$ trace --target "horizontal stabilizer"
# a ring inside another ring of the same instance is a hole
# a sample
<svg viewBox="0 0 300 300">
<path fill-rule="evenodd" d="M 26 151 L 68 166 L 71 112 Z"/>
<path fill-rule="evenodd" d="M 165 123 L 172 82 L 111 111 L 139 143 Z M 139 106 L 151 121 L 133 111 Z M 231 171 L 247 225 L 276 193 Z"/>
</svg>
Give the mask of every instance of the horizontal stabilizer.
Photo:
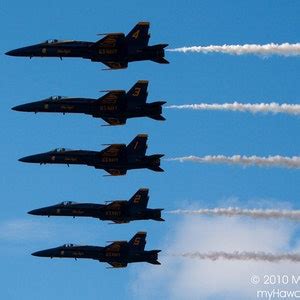
<svg viewBox="0 0 300 300">
<path fill-rule="evenodd" d="M 162 121 L 167 120 L 161 115 L 150 115 L 149 118 L 151 118 L 155 120 L 159 120 Z"/>
<path fill-rule="evenodd" d="M 153 261 L 155 260 L 151 261 L 153 260 L 147 262 L 151 263 L 149 264 L 160 265 L 162 264 L 157 260 Z"/>
<path fill-rule="evenodd" d="M 160 159 L 165 155 L 163 154 L 156 154 L 154 155 L 148 156 L 148 164 L 147 168 L 154 171 L 159 172 L 163 172 L 165 171 L 161 168 L 160 167 Z"/>
<path fill-rule="evenodd" d="M 151 59 L 152 61 L 157 63 L 164 64 L 169 64 L 169 60 L 168 62 L 165 58 L 161 57 L 158 57 L 160 58 L 155 58 Z"/>
<path fill-rule="evenodd" d="M 150 256 L 149 260 L 147 260 L 148 263 L 156 265 L 160 265 L 161 264 L 158 260 L 158 253 L 162 251 L 160 250 L 152 250 L 150 251 L 149 252 Z"/>
<path fill-rule="evenodd" d="M 149 166 L 148 168 L 151 170 L 158 172 L 164 172 L 164 171 L 161 167 L 157 166 Z"/>
</svg>

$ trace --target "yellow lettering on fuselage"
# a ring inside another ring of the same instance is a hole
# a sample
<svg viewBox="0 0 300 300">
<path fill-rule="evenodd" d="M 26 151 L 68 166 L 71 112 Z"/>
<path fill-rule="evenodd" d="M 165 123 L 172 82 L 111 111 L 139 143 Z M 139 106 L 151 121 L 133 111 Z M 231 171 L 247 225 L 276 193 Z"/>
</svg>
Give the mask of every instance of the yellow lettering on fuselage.
<svg viewBox="0 0 300 300">
<path fill-rule="evenodd" d="M 74 108 L 74 106 L 68 105 L 61 105 L 60 109 L 61 108 L 63 110 L 73 110 Z"/>
<path fill-rule="evenodd" d="M 108 216 L 121 216 L 121 212 L 119 211 L 107 211 L 104 213 Z"/>
<path fill-rule="evenodd" d="M 120 253 L 116 252 L 107 252 L 104 254 L 108 257 L 120 257 Z"/>
<path fill-rule="evenodd" d="M 100 107 L 100 111 L 114 111 L 118 109 L 118 106 L 116 105 L 103 105 L 101 106 Z"/>
<path fill-rule="evenodd" d="M 76 162 L 77 160 L 77 158 L 75 157 L 65 157 L 64 160 L 70 162 Z"/>
<path fill-rule="evenodd" d="M 71 52 L 71 50 L 65 49 L 58 49 L 57 52 L 59 54 L 70 54 Z"/>
<path fill-rule="evenodd" d="M 97 53 L 102 54 L 115 54 L 119 51 L 116 49 L 108 49 L 104 48 L 106 49 L 99 49 L 99 52 Z"/>
<path fill-rule="evenodd" d="M 102 160 L 102 162 L 106 163 L 110 163 L 117 162 L 120 160 L 117 158 L 107 157 L 103 157 Z"/>
</svg>

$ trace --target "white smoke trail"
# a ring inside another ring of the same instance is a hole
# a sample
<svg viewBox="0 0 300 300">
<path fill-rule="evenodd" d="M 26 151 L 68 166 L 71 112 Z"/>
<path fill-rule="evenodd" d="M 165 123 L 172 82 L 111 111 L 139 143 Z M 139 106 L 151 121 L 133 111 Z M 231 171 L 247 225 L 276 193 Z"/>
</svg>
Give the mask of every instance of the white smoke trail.
<svg viewBox="0 0 300 300">
<path fill-rule="evenodd" d="M 231 156 L 217 155 L 208 155 L 203 157 L 193 156 L 180 157 L 165 159 L 166 161 L 170 161 L 189 162 L 187 161 L 198 163 L 206 163 L 219 164 L 221 163 L 233 165 L 251 166 L 270 167 L 293 168 L 300 168 L 300 156 L 296 156 L 290 157 L 276 155 L 276 156 L 261 157 L 255 156 L 247 156 L 235 155 Z"/>
<path fill-rule="evenodd" d="M 291 44 L 287 43 L 279 44 L 271 43 L 269 44 L 260 45 L 256 44 L 232 45 L 219 45 L 201 46 L 183 47 L 171 49 L 167 49 L 167 51 L 174 52 L 180 52 L 185 53 L 189 52 L 204 53 L 221 53 L 235 55 L 241 55 L 250 54 L 262 56 L 266 56 L 265 57 L 273 55 L 284 56 L 300 56 L 300 43 Z"/>
<path fill-rule="evenodd" d="M 267 219 L 286 219 L 296 221 L 300 221 L 300 210 L 286 210 L 264 209 L 243 209 L 236 207 L 230 207 L 228 208 L 217 208 L 209 209 L 189 210 L 185 210 L 179 209 L 171 211 L 167 211 L 167 213 L 174 214 L 197 215 L 221 216 L 233 217 L 234 216 L 245 216 L 254 218 Z"/>
<path fill-rule="evenodd" d="M 203 110 L 231 111 L 245 112 L 256 113 L 272 113 L 274 114 L 281 113 L 293 115 L 300 115 L 300 104 L 285 104 L 287 103 L 282 104 L 271 102 L 273 103 L 256 103 L 252 104 L 248 103 L 243 104 L 243 103 L 234 102 L 230 103 L 219 104 L 215 103 L 211 104 L 205 103 L 194 104 L 174 105 L 167 106 L 166 108 L 177 109 Z"/>
<path fill-rule="evenodd" d="M 251 261 L 279 262 L 282 261 L 300 262 L 300 254 L 294 253 L 287 253 L 277 254 L 262 252 L 249 252 L 245 251 L 241 252 L 237 251 L 231 252 L 217 251 L 215 252 L 204 253 L 198 252 L 190 252 L 178 254 L 173 254 L 173 256 L 180 256 L 190 258 L 194 258 L 204 260 L 210 260 L 215 261 L 221 259 L 228 260 Z"/>
</svg>

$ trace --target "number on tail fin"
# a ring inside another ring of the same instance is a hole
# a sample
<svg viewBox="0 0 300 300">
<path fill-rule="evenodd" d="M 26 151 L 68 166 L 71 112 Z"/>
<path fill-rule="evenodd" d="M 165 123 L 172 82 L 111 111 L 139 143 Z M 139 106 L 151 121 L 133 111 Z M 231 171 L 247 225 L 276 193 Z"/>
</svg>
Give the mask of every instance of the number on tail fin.
<svg viewBox="0 0 300 300">
<path fill-rule="evenodd" d="M 146 243 L 146 237 L 147 233 L 145 232 L 139 232 L 129 241 L 129 245 L 131 249 L 131 251 L 136 252 L 140 252 L 144 251 L 144 250 Z"/>
<path fill-rule="evenodd" d="M 148 44 L 150 36 L 148 33 L 150 25 L 150 23 L 148 22 L 139 22 L 128 34 L 126 37 L 126 41 L 128 42 L 128 47 L 131 48 L 143 48 L 147 46 L 148 46 Z"/>
<path fill-rule="evenodd" d="M 141 106 L 145 104 L 147 99 L 148 94 L 147 90 L 148 86 L 148 81 L 144 80 L 138 80 L 127 93 L 127 104 L 129 108 L 136 108 L 137 106 Z"/>
<path fill-rule="evenodd" d="M 148 193 L 149 193 L 149 189 L 143 188 L 141 189 L 140 189 L 133 195 L 129 201 L 129 202 L 134 208 L 145 209 L 147 208 L 149 198 Z"/>
<path fill-rule="evenodd" d="M 144 134 L 139 134 L 131 141 L 127 147 L 127 154 L 136 156 L 141 157 L 145 156 L 145 155 L 147 148 L 147 143 L 148 135 Z"/>
</svg>

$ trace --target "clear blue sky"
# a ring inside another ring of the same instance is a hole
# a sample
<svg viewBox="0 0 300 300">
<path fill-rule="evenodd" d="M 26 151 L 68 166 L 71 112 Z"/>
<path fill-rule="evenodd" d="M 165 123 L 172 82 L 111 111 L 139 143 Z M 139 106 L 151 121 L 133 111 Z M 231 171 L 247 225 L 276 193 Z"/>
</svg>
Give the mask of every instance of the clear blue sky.
<svg viewBox="0 0 300 300">
<path fill-rule="evenodd" d="M 127 199 L 140 187 L 150 187 L 150 207 L 161 207 L 167 209 L 185 208 L 188 204 L 199 207 L 216 207 L 227 199 L 238 198 L 240 206 L 262 206 L 254 199 L 267 199 L 270 207 L 299 207 L 300 187 L 300 170 L 248 168 L 171 162 L 163 162 L 164 173 L 156 173 L 146 170 L 130 171 L 126 177 L 101 177 L 105 172 L 82 166 L 43 166 L 19 163 L 18 158 L 60 147 L 100 150 L 103 143 L 128 143 L 137 133 L 149 133 L 148 154 L 165 153 L 166 157 L 215 154 L 276 155 L 299 155 L 300 143 L 299 137 L 300 125 L 298 117 L 216 112 L 165 111 L 167 122 L 159 122 L 149 119 L 130 120 L 125 127 L 101 127 L 102 121 L 83 115 L 57 115 L 16 113 L 9 109 L 13 106 L 55 95 L 99 97 L 99 90 L 114 89 L 127 89 L 140 79 L 150 80 L 148 101 L 165 100 L 170 104 L 206 102 L 278 102 L 296 103 L 300 100 L 299 80 L 300 58 L 240 56 L 168 53 L 169 66 L 148 62 L 131 63 L 127 70 L 102 72 L 103 65 L 80 59 L 34 59 L 7 57 L 3 52 L 52 38 L 95 41 L 99 32 L 127 32 L 139 21 L 151 21 L 151 35 L 150 44 L 167 43 L 172 47 L 195 45 L 299 42 L 300 26 L 300 3 L 296 1 L 169 1 L 40 1 L 1 1 L 0 10 L 1 41 L 0 45 L 1 93 L 1 163 L 0 260 L 1 299 L 98 299 L 102 298 L 121 299 L 139 298 L 132 287 L 140 278 L 137 274 L 150 272 L 154 268 L 168 269 L 168 263 L 162 255 L 162 266 L 132 265 L 123 270 L 107 270 L 104 265 L 94 261 L 84 261 L 40 259 L 29 255 L 34 251 L 70 242 L 103 245 L 108 240 L 128 240 L 137 230 L 147 230 L 148 236 L 147 249 L 160 249 L 168 251 L 165 246 L 180 224 L 180 217 L 166 216 L 166 223 L 140 222 L 113 226 L 90 219 L 39 218 L 27 215 L 26 211 L 67 200 L 97 202 L 115 199 Z M 168 282 L 158 290 L 150 284 L 147 288 L 152 290 L 151 295 L 169 297 Z M 297 228 L 287 249 L 298 240 Z M 216 294 L 210 299 L 223 299 L 224 295 Z"/>
</svg>

